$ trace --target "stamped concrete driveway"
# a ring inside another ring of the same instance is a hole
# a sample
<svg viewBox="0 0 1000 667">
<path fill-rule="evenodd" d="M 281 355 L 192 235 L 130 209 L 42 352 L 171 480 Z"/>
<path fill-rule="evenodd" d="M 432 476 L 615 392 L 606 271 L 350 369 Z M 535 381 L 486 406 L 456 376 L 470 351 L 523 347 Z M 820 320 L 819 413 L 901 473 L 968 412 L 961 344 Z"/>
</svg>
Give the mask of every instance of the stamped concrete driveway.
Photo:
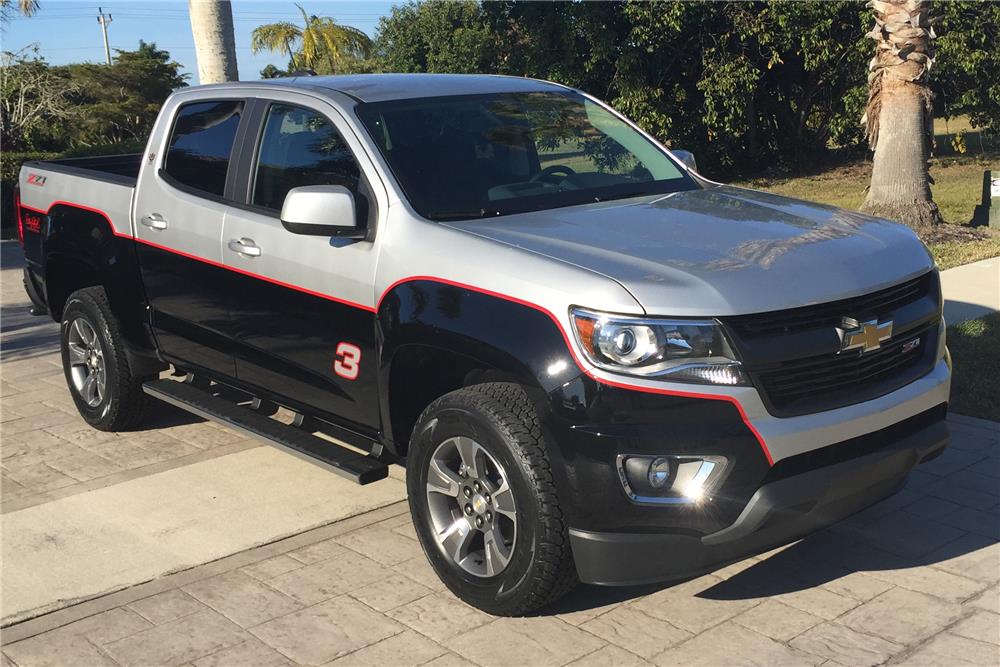
<svg viewBox="0 0 1000 667">
<path fill-rule="evenodd" d="M 582 588 L 536 618 L 496 619 L 462 604 L 442 587 L 424 560 L 394 479 L 347 493 L 302 462 L 255 446 L 232 433 L 163 408 L 151 430 L 116 436 L 94 435 L 74 416 L 54 356 L 54 326 L 21 316 L 23 303 L 5 251 L 2 392 L 4 615 L 8 604 L 8 581 L 16 582 L 15 599 L 31 599 L 33 585 L 52 593 L 51 572 L 80 579 L 59 584 L 69 590 L 93 592 L 26 613 L 3 629 L 3 665 L 281 665 L 285 664 L 440 665 L 845 664 L 998 665 L 1000 654 L 1000 424 L 952 416 L 953 446 L 941 457 L 917 469 L 901 493 L 833 527 L 794 544 L 675 586 L 617 589 Z M 366 512 L 361 502 L 337 521 L 345 506 L 384 484 L 392 488 Z M 97 586 L 91 580 L 121 570 L 131 573 L 129 585 Z M 185 521 L 167 519 L 155 500 L 162 495 L 165 505 L 180 504 L 188 514 Z M 255 532 L 250 540 L 234 536 L 276 516 L 275 530 Z M 149 544 L 182 535 L 166 558 Z M 183 478 L 183 490 L 171 496 L 163 475 Z M 282 475 L 260 479 L 259 468 L 284 466 Z M 148 560 L 175 565 L 150 577 Z M 307 509 L 314 493 L 327 493 L 318 509 Z M 75 558 L 89 558 L 87 570 L 65 564 Z M 266 453 L 267 461 L 243 462 L 240 457 Z M 238 530 L 219 529 L 228 521 L 240 521 Z M 287 503 L 304 504 L 300 516 Z M 298 484 L 311 493 L 295 495 Z"/>
</svg>

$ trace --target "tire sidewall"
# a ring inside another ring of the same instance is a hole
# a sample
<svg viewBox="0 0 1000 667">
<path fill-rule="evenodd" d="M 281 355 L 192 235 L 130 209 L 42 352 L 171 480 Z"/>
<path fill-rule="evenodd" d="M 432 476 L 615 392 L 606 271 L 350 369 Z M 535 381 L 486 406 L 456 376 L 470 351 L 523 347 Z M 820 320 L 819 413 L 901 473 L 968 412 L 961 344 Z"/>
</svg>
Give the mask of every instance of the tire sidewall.
<svg viewBox="0 0 1000 667">
<path fill-rule="evenodd" d="M 539 524 L 530 517 L 537 517 L 542 510 L 527 461 L 518 453 L 516 445 L 493 415 L 482 414 L 479 410 L 463 405 L 458 397 L 448 397 L 447 404 L 434 411 L 431 418 L 418 424 L 411 441 L 407 465 L 407 487 L 410 509 L 421 544 L 435 572 L 452 592 L 480 608 L 500 614 L 506 606 L 514 607 L 526 593 L 524 585 L 532 580 Z M 426 488 L 430 458 L 439 444 L 454 436 L 465 436 L 473 439 L 489 452 L 503 467 L 514 495 L 517 529 L 512 557 L 506 568 L 495 577 L 478 577 L 465 571 L 444 552 L 433 536 L 427 501 Z"/>
<path fill-rule="evenodd" d="M 69 391 L 80 414 L 88 424 L 99 427 L 113 421 L 119 397 L 118 373 L 114 343 L 105 317 L 95 303 L 84 295 L 73 294 L 64 306 L 60 330 L 60 345 L 63 369 Z M 96 407 L 89 406 L 73 385 L 69 356 L 68 341 L 70 327 L 74 321 L 81 318 L 86 320 L 96 333 L 105 364 L 106 382 L 105 396 Z"/>
</svg>

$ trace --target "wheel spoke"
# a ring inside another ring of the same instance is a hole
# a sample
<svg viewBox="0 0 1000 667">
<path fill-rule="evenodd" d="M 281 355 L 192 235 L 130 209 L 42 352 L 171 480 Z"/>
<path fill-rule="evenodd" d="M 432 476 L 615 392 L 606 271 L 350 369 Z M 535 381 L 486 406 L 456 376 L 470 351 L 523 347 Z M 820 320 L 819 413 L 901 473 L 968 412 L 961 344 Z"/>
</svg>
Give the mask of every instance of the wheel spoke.
<svg viewBox="0 0 1000 667">
<path fill-rule="evenodd" d="M 93 406 L 98 401 L 95 401 L 97 388 L 97 383 L 95 378 L 95 374 L 89 374 L 82 383 L 81 393 L 84 399 L 89 405 Z"/>
<path fill-rule="evenodd" d="M 428 491 L 438 493 L 457 498 L 460 492 L 461 484 L 461 478 L 454 472 L 446 467 L 444 463 L 437 459 L 432 459 L 430 463 L 427 484 Z"/>
<path fill-rule="evenodd" d="M 493 505 L 497 513 L 507 516 L 513 521 L 515 518 L 515 507 L 513 494 L 506 479 L 503 479 L 501 485 L 492 495 Z"/>
<path fill-rule="evenodd" d="M 93 347 L 96 341 L 96 334 L 87 322 L 81 318 L 75 321 L 75 325 L 80 336 L 84 343 L 88 346 Z"/>
<path fill-rule="evenodd" d="M 466 556 L 468 551 L 468 547 L 471 542 L 475 532 L 467 521 L 463 518 L 459 518 L 454 521 L 443 533 L 438 536 L 438 540 L 445 550 L 453 559 L 456 563 L 460 563 Z"/>
<path fill-rule="evenodd" d="M 70 365 L 81 365 L 86 363 L 87 359 L 87 353 L 86 348 L 78 343 L 69 342 L 67 346 L 68 348 Z"/>
<path fill-rule="evenodd" d="M 510 560 L 510 549 L 504 544 L 503 537 L 495 525 L 492 528 L 484 533 L 486 564 L 487 576 L 493 576 L 504 569 Z"/>
<path fill-rule="evenodd" d="M 95 373 L 96 381 L 96 397 L 99 402 L 104 400 L 106 389 L 106 379 L 103 367 L 102 365 Z"/>
<path fill-rule="evenodd" d="M 480 447 L 476 442 L 469 438 L 460 436 L 455 439 L 455 444 L 462 462 L 465 466 L 470 477 L 479 477 L 479 469 L 478 462 Z"/>
</svg>

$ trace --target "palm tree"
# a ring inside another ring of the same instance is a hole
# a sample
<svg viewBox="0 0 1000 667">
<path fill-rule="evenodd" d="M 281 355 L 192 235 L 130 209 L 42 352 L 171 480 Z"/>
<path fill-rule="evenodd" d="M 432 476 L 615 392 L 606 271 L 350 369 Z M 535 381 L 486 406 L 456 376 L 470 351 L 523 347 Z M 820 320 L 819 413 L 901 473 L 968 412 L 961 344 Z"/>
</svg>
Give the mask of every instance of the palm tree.
<svg viewBox="0 0 1000 667">
<path fill-rule="evenodd" d="M 300 5 L 296 5 L 303 17 L 303 28 L 288 22 L 281 22 L 259 26 L 252 32 L 251 49 L 254 54 L 263 51 L 288 52 L 292 69 L 301 68 L 315 69 L 325 62 L 331 72 L 336 70 L 345 58 L 365 58 L 372 52 L 372 41 L 364 32 L 356 28 L 339 24 L 329 17 L 310 16 Z M 297 46 L 298 50 L 293 50 L 293 45 Z"/>
<path fill-rule="evenodd" d="M 229 0 L 189 0 L 189 13 L 196 50 L 200 83 L 204 84 L 239 80 L 233 24 L 232 9 Z"/>
<path fill-rule="evenodd" d="M 39 7 L 39 0 L 17 0 L 17 11 L 25 17 L 31 17 L 36 13 Z M 9 19 L 14 10 L 14 0 L 0 0 L 0 17 L 5 22 Z"/>
<path fill-rule="evenodd" d="M 871 184 L 862 211 L 900 221 L 916 229 L 941 222 L 940 212 L 932 197 L 928 164 L 933 134 L 932 94 L 928 82 L 928 73 L 933 61 L 935 36 L 930 19 L 931 2 L 927 0 L 870 0 L 868 4 L 874 13 L 875 26 L 866 36 L 876 40 L 876 52 L 869 66 L 869 97 L 865 117 L 869 142 L 874 154 Z"/>
</svg>

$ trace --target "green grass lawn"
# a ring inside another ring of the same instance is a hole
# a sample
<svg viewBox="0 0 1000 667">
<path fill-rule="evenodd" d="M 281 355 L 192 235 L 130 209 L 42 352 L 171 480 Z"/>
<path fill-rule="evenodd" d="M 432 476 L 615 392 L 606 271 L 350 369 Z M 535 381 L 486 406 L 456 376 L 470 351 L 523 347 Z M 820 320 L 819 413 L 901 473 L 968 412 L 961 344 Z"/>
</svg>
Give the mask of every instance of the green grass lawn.
<svg viewBox="0 0 1000 667">
<path fill-rule="evenodd" d="M 948 327 L 947 342 L 953 359 L 953 375 L 950 408 L 957 413 L 996 421 L 1000 421 L 1000 313 L 995 313 L 979 319 L 971 320 Z"/>
<path fill-rule="evenodd" d="M 950 224 L 967 225 L 971 222 L 975 206 L 981 202 L 983 183 L 983 172 L 988 169 L 1000 169 L 1000 152 L 973 153 L 961 155 L 952 153 L 931 159 L 930 173 L 935 182 L 932 188 L 933 196 L 945 221 Z M 791 178 L 759 178 L 738 184 L 747 187 L 774 192 L 786 196 L 857 210 L 863 202 L 871 173 L 871 162 L 863 161 L 839 166 L 817 174 Z M 1000 255 L 1000 234 L 983 230 L 984 238 L 968 241 L 931 242 L 929 246 L 941 269 L 946 269 L 966 263 Z M 940 135 L 939 144 L 947 143 L 948 135 Z M 974 145 L 978 151 L 978 138 Z"/>
</svg>

